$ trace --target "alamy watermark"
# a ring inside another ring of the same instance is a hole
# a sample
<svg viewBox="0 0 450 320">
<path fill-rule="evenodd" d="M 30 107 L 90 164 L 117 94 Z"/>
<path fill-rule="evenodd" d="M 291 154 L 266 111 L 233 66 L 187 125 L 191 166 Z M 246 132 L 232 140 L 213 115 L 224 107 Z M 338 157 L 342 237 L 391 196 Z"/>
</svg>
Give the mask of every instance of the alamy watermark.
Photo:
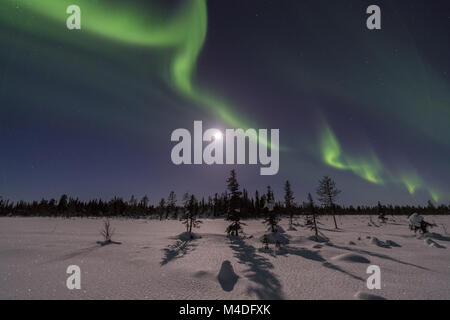
<svg viewBox="0 0 450 320">
<path fill-rule="evenodd" d="M 367 268 L 366 273 L 370 275 L 366 282 L 367 288 L 371 290 L 376 289 L 381 289 L 381 270 L 379 266 L 375 265 L 371 265 Z"/>
<path fill-rule="evenodd" d="M 367 8 L 366 13 L 371 15 L 367 18 L 366 25 L 369 30 L 381 30 L 381 10 L 379 6 L 377 5 L 371 5 Z"/>
<path fill-rule="evenodd" d="M 204 164 L 210 165 L 237 164 L 241 165 L 245 164 L 256 165 L 261 164 L 260 175 L 274 175 L 278 173 L 279 169 L 279 129 L 270 129 L 270 140 L 268 134 L 268 129 L 234 129 L 226 129 L 224 134 L 221 130 L 215 128 L 207 129 L 204 133 L 202 121 L 194 121 L 193 136 L 189 130 L 182 128 L 174 130 L 171 135 L 171 141 L 178 142 L 173 148 L 171 154 L 171 159 L 174 164 L 179 165 L 184 164 L 189 165 L 193 164 L 197 165 Z M 209 143 L 204 147 L 204 142 Z"/>
<path fill-rule="evenodd" d="M 70 15 L 66 21 L 66 25 L 69 30 L 81 30 L 81 8 L 77 5 L 73 4 L 68 6 L 65 13 Z M 381 8 L 377 5 L 369 5 L 366 10 L 366 14 L 370 15 L 366 21 L 366 25 L 369 30 L 381 30 Z"/>
<path fill-rule="evenodd" d="M 79 266 L 75 265 L 71 265 L 67 267 L 66 273 L 70 275 L 67 279 L 66 281 L 66 285 L 69 290 L 80 289 L 81 289 L 81 270 Z"/>
<path fill-rule="evenodd" d="M 79 6 L 77 5 L 71 5 L 67 7 L 66 12 L 66 13 L 70 15 L 67 19 L 66 22 L 67 29 L 72 30 L 80 30 L 81 28 L 81 10 Z"/>
</svg>

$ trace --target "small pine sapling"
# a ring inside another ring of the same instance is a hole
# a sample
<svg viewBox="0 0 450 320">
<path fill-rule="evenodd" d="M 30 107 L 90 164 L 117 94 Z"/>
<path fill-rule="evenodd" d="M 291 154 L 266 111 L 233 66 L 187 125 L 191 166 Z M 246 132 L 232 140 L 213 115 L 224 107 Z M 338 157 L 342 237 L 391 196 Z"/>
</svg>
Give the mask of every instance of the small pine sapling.
<svg viewBox="0 0 450 320">
<path fill-rule="evenodd" d="M 268 250 L 269 248 L 269 243 L 267 235 L 264 235 L 262 241 L 262 242 L 264 246 L 264 250 Z"/>
</svg>

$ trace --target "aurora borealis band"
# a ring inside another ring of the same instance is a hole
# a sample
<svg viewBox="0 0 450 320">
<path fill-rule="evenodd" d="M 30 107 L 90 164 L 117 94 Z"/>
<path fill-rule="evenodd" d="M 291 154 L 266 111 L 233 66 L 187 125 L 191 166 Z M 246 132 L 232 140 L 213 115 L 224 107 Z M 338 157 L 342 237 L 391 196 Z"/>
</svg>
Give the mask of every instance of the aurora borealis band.
<svg viewBox="0 0 450 320">
<path fill-rule="evenodd" d="M 109 0 L 3 0 L 0 5 L 0 135 L 2 150 L 0 157 L 0 196 L 14 200 L 56 197 L 65 193 L 84 198 L 141 195 L 148 194 L 154 202 L 174 189 L 177 193 L 192 192 L 200 196 L 222 191 L 226 175 L 233 166 L 174 166 L 170 160 L 170 133 L 177 128 L 192 128 L 193 120 L 202 120 L 207 126 L 219 128 L 280 128 L 280 172 L 274 177 L 260 177 L 256 166 L 237 166 L 240 183 L 250 191 L 272 185 L 280 197 L 283 182 L 289 178 L 299 202 L 310 192 L 314 192 L 318 179 L 325 174 L 333 177 L 342 191 L 342 202 L 350 204 L 373 204 L 377 202 L 411 204 L 425 203 L 430 199 L 438 203 L 450 203 L 450 45 L 448 41 L 450 6 L 447 0 L 375 1 L 382 9 L 382 30 L 370 31 L 365 27 L 366 9 L 373 1 L 240 1 L 181 0 L 177 1 Z M 67 5 L 81 6 L 82 30 L 66 30 Z"/>
</svg>

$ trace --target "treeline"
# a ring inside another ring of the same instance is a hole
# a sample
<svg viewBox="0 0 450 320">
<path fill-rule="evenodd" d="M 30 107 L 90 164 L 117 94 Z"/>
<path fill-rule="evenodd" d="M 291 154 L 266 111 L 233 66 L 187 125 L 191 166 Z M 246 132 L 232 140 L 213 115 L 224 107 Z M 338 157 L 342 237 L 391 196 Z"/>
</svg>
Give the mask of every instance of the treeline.
<svg viewBox="0 0 450 320">
<path fill-rule="evenodd" d="M 311 205 L 310 201 L 298 203 L 294 201 L 294 196 L 288 181 L 284 187 L 285 193 L 282 201 L 275 202 L 272 189 L 269 185 L 263 195 L 256 191 L 251 195 L 245 188 L 238 192 L 228 191 L 205 198 L 197 199 L 195 195 L 185 193 L 180 200 L 172 190 L 166 198 L 161 199 L 157 205 L 150 205 L 149 197 L 145 196 L 141 199 L 137 199 L 133 196 L 128 200 L 119 197 L 115 197 L 108 201 L 97 199 L 86 201 L 70 197 L 64 194 L 58 200 L 54 199 L 28 202 L 23 201 L 13 202 L 0 197 L 0 216 L 34 216 L 57 217 L 117 217 L 165 219 L 183 219 L 187 210 L 199 217 L 207 218 L 226 217 L 232 211 L 237 213 L 240 218 L 267 218 L 267 211 L 268 203 L 272 202 L 270 211 L 279 216 L 284 215 L 292 217 L 296 216 L 307 215 L 311 214 Z M 430 200 L 425 206 L 409 206 L 387 205 L 379 203 L 375 206 L 342 206 L 335 203 L 337 196 L 341 191 L 335 188 L 335 184 L 329 177 L 324 177 L 320 182 L 316 192 L 319 205 L 314 205 L 317 215 L 331 214 L 336 215 L 410 215 L 415 212 L 425 215 L 442 215 L 450 213 L 450 206 L 441 205 L 436 207 Z M 304 195 L 306 201 L 309 195 Z"/>
</svg>

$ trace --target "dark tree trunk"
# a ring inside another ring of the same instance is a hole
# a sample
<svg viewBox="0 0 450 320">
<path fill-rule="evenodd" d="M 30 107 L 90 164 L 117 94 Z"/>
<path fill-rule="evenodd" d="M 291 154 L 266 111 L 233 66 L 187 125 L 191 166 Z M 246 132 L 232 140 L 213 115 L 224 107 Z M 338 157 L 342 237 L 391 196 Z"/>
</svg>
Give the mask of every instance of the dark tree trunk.
<svg viewBox="0 0 450 320">
<path fill-rule="evenodd" d="M 333 220 L 334 218 L 335 229 L 339 229 L 338 228 L 335 215 L 335 206 L 336 205 L 332 204 L 332 210 Z"/>
<path fill-rule="evenodd" d="M 316 221 L 315 214 L 313 214 L 313 220 L 315 232 L 316 238 L 318 235 L 318 233 Z"/>
</svg>

